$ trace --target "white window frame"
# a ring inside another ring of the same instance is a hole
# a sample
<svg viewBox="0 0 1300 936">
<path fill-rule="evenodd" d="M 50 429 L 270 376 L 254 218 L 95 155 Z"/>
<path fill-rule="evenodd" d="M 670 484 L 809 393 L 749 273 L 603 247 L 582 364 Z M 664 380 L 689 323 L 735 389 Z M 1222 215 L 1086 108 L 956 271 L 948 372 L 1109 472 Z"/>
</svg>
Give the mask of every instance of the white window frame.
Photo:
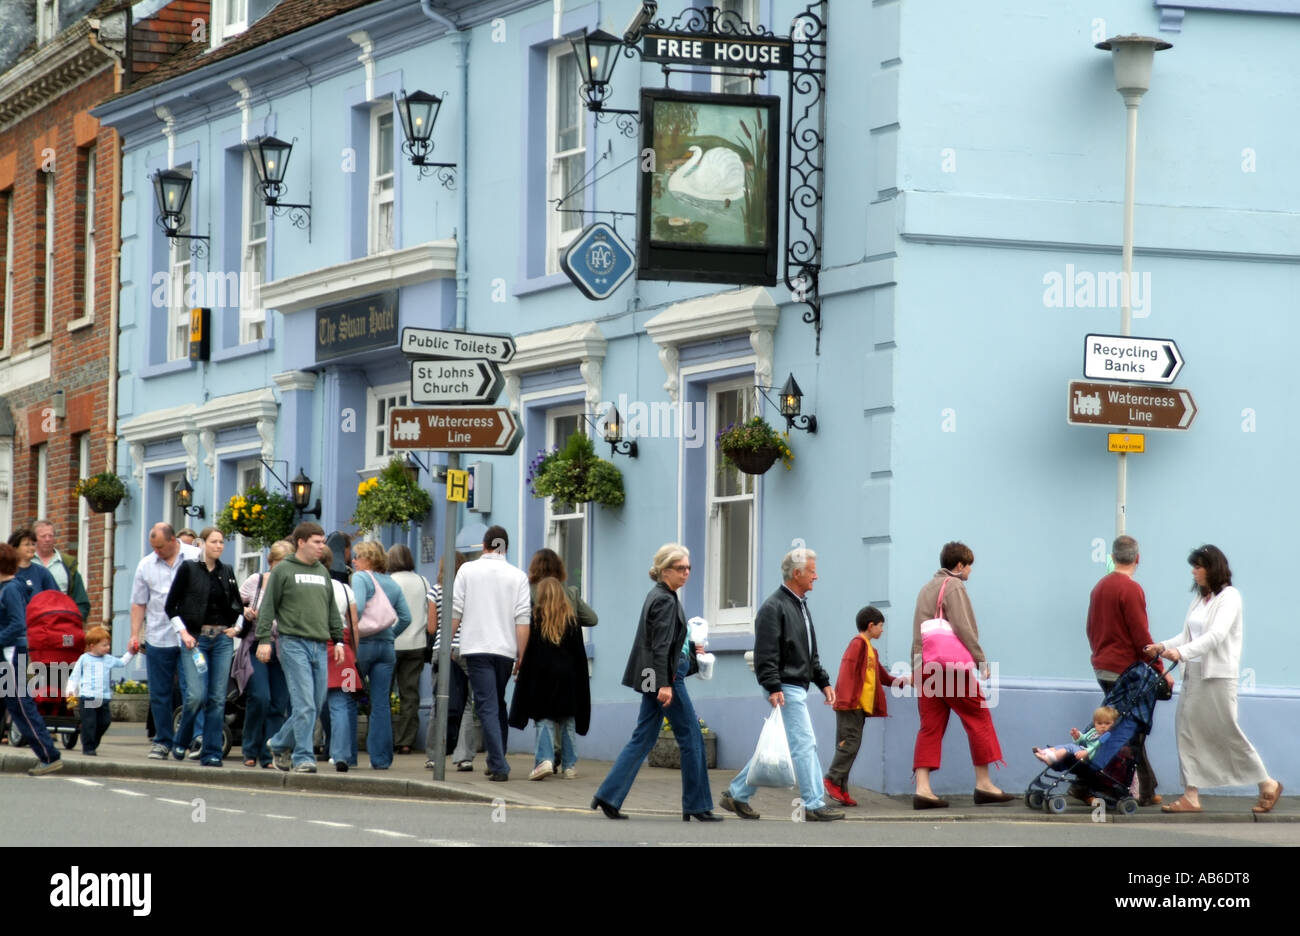
<svg viewBox="0 0 1300 936">
<path fill-rule="evenodd" d="M 77 515 L 77 558 L 80 568 L 86 568 L 86 559 L 88 555 L 90 535 L 90 514 L 85 497 L 79 497 Z M 90 431 L 79 434 L 78 441 L 78 475 L 79 481 L 91 476 L 90 467 Z"/>
<path fill-rule="evenodd" d="M 370 177 L 368 215 L 369 219 L 368 252 L 372 254 L 394 250 L 397 246 L 395 189 L 397 160 L 391 149 L 388 154 L 392 164 L 390 171 L 379 173 L 379 161 L 381 153 L 380 122 L 386 117 L 391 123 L 395 116 L 392 105 L 388 102 L 372 107 L 370 121 Z M 389 215 L 391 228 L 386 244 L 380 218 L 386 207 Z M 396 146 L 396 127 L 392 127 L 391 137 Z"/>
<path fill-rule="evenodd" d="M 545 545 L 563 558 L 564 552 L 560 547 L 560 523 L 578 524 L 581 536 L 579 579 L 584 600 L 587 596 L 588 576 L 586 572 L 589 564 L 589 526 L 587 504 L 573 504 L 574 512 L 561 514 L 554 511 L 553 497 L 545 497 L 543 501 L 543 525 Z M 546 451 L 550 451 L 559 444 L 557 425 L 559 419 L 577 416 L 576 432 L 589 436 L 589 428 L 584 417 L 586 413 L 585 406 L 580 404 L 553 407 L 546 411 Z M 567 569 L 571 583 L 574 570 Z"/>
<path fill-rule="evenodd" d="M 92 146 L 87 148 L 85 178 L 83 300 L 82 316 L 87 319 L 93 318 L 95 305 L 95 265 L 96 261 L 95 228 L 95 210 L 97 158 L 97 148 Z"/>
<path fill-rule="evenodd" d="M 747 76 L 731 75 L 716 72 L 712 77 L 712 92 L 719 93 L 751 94 L 751 85 Z M 734 9 L 751 27 L 758 27 L 758 0 L 709 0 L 712 4 L 722 10 Z M 733 72 L 741 69 L 732 69 Z"/>
<path fill-rule="evenodd" d="M 55 229 L 55 176 L 53 172 L 45 172 L 44 210 L 45 214 L 45 245 L 43 335 L 50 335 L 52 331 L 53 309 Z"/>
<path fill-rule="evenodd" d="M 248 575 L 260 570 L 262 552 L 247 538 L 241 535 L 235 535 L 233 543 L 235 552 L 234 560 L 231 564 L 237 576 L 237 581 L 242 582 Z M 258 457 L 238 460 L 235 465 L 235 483 L 236 493 L 246 493 L 251 485 L 265 486 L 265 473 L 263 464 Z M 245 571 L 241 566 L 251 560 L 251 569 Z M 255 481 L 248 476 L 253 472 L 257 472 Z"/>
<path fill-rule="evenodd" d="M 192 269 L 191 240 L 178 238 L 169 246 L 169 314 L 167 338 L 167 358 L 168 362 L 187 359 L 189 355 L 190 309 L 186 301 L 186 278 Z M 183 222 L 177 233 L 182 235 L 190 233 L 190 217 L 182 214 Z M 191 189 L 191 206 L 195 194 Z"/>
<path fill-rule="evenodd" d="M 583 216 L 556 211 L 555 201 L 565 195 L 561 168 L 563 160 L 579 158 L 585 175 L 585 157 L 587 146 L 587 112 L 577 94 L 580 78 L 575 59 L 575 98 L 578 102 L 577 113 L 578 146 L 565 150 L 558 150 L 558 63 L 562 57 L 575 55 L 568 41 L 554 44 L 548 51 L 546 148 L 547 156 L 547 229 L 546 270 L 549 275 L 560 271 L 559 262 L 563 252 L 582 231 Z M 567 207 L 583 205 L 581 188 Z"/>
<path fill-rule="evenodd" d="M 261 302 L 261 286 L 265 278 L 266 268 L 268 226 L 266 218 L 267 210 L 263 200 L 251 153 L 245 153 L 243 164 L 243 204 L 241 230 L 241 263 L 239 305 L 239 344 L 245 344 L 265 339 L 266 313 Z M 260 253 L 260 263 L 255 263 L 253 258 Z M 257 221 L 259 215 L 261 220 L 259 237 Z"/>
<path fill-rule="evenodd" d="M 162 512 L 165 521 L 177 531 L 187 526 L 189 518 L 176 503 L 176 493 L 186 475 L 185 471 L 182 469 L 164 474 L 161 479 L 162 483 L 162 495 L 163 499 Z"/>
<path fill-rule="evenodd" d="M 36 474 L 36 516 L 42 518 L 48 516 L 48 475 L 49 447 L 48 443 L 40 443 L 36 448 L 37 463 Z"/>
<path fill-rule="evenodd" d="M 216 48 L 229 39 L 245 31 L 248 27 L 248 0 L 212 0 L 209 27 L 211 35 L 210 48 Z"/>
<path fill-rule="evenodd" d="M 58 32 L 58 23 L 59 15 L 58 0 L 37 0 L 36 20 L 37 36 L 37 42 L 42 45 L 54 38 Z"/>
<path fill-rule="evenodd" d="M 0 348 L 0 354 L 9 354 L 12 346 L 13 295 L 14 279 L 13 259 L 14 251 L 14 189 L 10 187 L 5 196 L 6 205 L 5 278 L 3 285 L 3 321 L 0 325 L 3 329 L 3 348 Z"/>
<path fill-rule="evenodd" d="M 383 468 L 394 453 L 387 445 L 388 413 L 391 406 L 409 406 L 409 382 L 398 382 L 367 389 L 367 400 L 365 448 L 365 472 L 373 473 Z M 381 419 L 378 409 L 382 400 L 384 407 L 384 412 Z M 375 444 L 380 432 L 383 438 L 382 444 Z"/>
<path fill-rule="evenodd" d="M 719 632 L 751 631 L 755 612 L 758 545 L 759 482 L 757 477 L 721 467 L 721 454 L 715 445 L 708 445 L 705 537 L 705 601 L 706 615 L 711 627 Z M 748 605 L 724 608 L 721 600 L 723 556 L 735 554 L 722 540 L 721 505 L 728 503 L 750 503 L 749 523 Z M 742 417 L 748 419 L 758 412 L 754 380 L 751 376 L 708 384 L 706 400 L 706 439 L 713 440 L 725 426 L 718 425 L 717 402 L 719 394 L 741 390 L 743 403 Z M 720 471 L 735 471 L 741 483 L 742 494 L 720 496 L 716 494 Z"/>
</svg>

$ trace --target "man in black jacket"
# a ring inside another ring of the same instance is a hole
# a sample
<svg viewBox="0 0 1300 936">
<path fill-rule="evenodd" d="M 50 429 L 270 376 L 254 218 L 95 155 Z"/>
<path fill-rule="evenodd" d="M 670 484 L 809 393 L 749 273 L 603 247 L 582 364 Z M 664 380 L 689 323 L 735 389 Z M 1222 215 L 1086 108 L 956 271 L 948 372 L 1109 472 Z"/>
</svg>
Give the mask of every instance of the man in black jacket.
<svg viewBox="0 0 1300 936">
<path fill-rule="evenodd" d="M 819 660 L 815 633 L 805 599 L 817 578 L 815 551 L 801 547 L 786 554 L 781 565 L 783 584 L 762 605 L 755 620 L 754 671 L 772 706 L 783 706 L 783 720 L 802 800 L 803 818 L 808 821 L 830 821 L 844 818 L 844 813 L 825 806 L 821 766 L 806 702 L 810 682 L 820 689 L 827 705 L 834 705 L 835 694 L 828 675 Z M 737 776 L 720 800 L 720 806 L 748 820 L 760 817 L 747 803 L 757 789 L 748 783 L 749 764 Z"/>
</svg>

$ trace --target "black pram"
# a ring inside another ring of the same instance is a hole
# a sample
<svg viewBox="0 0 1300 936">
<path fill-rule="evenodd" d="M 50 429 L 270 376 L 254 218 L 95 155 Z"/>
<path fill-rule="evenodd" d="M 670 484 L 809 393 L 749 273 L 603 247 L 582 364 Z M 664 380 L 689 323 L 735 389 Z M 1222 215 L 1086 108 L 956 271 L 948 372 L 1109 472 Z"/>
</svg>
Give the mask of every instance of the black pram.
<svg viewBox="0 0 1300 936">
<path fill-rule="evenodd" d="M 1060 788 L 1064 785 L 1076 785 L 1092 796 L 1102 798 L 1108 808 L 1127 816 L 1136 815 L 1139 806 L 1131 791 L 1136 764 L 1130 743 L 1136 734 L 1148 735 L 1151 730 L 1154 707 L 1165 686 L 1164 675 L 1147 662 L 1136 662 L 1124 671 L 1107 694 L 1103 704 L 1115 708 L 1120 715 L 1090 759 L 1079 761 L 1070 755 L 1046 767 L 1029 785 L 1025 797 L 1026 807 L 1059 814 L 1066 810 L 1067 800 Z"/>
</svg>

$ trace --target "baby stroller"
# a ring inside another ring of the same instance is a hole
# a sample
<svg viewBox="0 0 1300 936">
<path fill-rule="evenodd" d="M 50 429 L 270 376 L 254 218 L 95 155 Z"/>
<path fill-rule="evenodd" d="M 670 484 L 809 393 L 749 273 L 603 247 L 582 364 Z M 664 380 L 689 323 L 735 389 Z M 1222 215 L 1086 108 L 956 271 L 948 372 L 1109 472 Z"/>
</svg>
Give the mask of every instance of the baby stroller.
<svg viewBox="0 0 1300 936">
<path fill-rule="evenodd" d="M 1134 816 L 1140 807 L 1131 792 L 1136 761 L 1129 745 L 1135 734 L 1150 734 L 1155 702 L 1161 698 L 1168 698 L 1164 675 L 1148 663 L 1140 661 L 1131 665 L 1120 676 L 1104 700 L 1105 705 L 1115 708 L 1119 714 L 1117 721 L 1103 737 L 1092 758 L 1080 761 L 1070 756 L 1047 766 L 1029 785 L 1024 799 L 1029 809 L 1043 809 L 1052 814 L 1065 813 L 1068 801 L 1061 787 L 1077 786 L 1092 796 L 1101 798 L 1108 808 L 1124 816 Z"/>
<path fill-rule="evenodd" d="M 56 590 L 47 590 L 36 594 L 28 604 L 26 615 L 28 638 L 28 690 L 50 734 L 60 736 L 66 749 L 73 749 L 78 742 L 81 724 L 80 716 L 69 708 L 64 693 L 67 677 L 86 647 L 80 610 L 68 595 Z M 24 743 L 17 726 L 10 723 L 9 736 L 11 744 L 18 746 Z M 36 666 L 43 667 L 43 676 L 38 678 Z"/>
</svg>

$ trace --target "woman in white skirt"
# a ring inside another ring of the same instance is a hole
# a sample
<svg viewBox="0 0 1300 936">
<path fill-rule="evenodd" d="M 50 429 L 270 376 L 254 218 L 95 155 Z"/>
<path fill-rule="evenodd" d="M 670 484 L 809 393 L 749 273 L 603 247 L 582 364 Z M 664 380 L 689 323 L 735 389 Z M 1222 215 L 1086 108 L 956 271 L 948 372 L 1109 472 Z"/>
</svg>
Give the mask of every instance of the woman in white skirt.
<svg viewBox="0 0 1300 936">
<path fill-rule="evenodd" d="M 1146 648 L 1148 655 L 1158 653 L 1172 662 L 1184 662 L 1185 670 L 1176 715 L 1176 735 L 1184 794 L 1174 802 L 1162 805 L 1162 811 L 1172 813 L 1200 812 L 1199 788 L 1258 784 L 1259 800 L 1252 811 L 1265 814 L 1274 808 L 1282 791 L 1282 784 L 1270 777 L 1260 757 L 1237 723 L 1237 690 L 1242 638 L 1242 602 L 1240 594 L 1231 584 L 1231 571 L 1225 555 L 1214 545 L 1204 545 L 1189 555 L 1197 596 L 1190 606 L 1181 635 Z"/>
</svg>

